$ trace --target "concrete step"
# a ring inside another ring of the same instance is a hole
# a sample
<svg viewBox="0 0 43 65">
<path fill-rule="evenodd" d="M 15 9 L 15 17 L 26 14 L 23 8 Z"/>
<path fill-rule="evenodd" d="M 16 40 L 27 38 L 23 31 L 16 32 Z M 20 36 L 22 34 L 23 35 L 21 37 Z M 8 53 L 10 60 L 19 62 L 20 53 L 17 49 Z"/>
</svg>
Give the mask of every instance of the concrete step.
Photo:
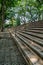
<svg viewBox="0 0 43 65">
<path fill-rule="evenodd" d="M 33 36 L 25 34 L 21 32 L 22 33 L 18 32 L 17 33 L 19 34 L 30 40 L 43 47 L 43 40 Z"/>
<path fill-rule="evenodd" d="M 25 30 L 28 32 L 32 32 L 40 34 L 43 34 L 43 30 L 39 31 L 41 30 Z"/>
<path fill-rule="evenodd" d="M 29 28 L 32 30 L 43 30 L 43 28 Z"/>
<path fill-rule="evenodd" d="M 38 38 L 43 39 L 43 34 L 40 34 L 32 32 L 22 31 L 23 33 L 33 36 Z"/>
<path fill-rule="evenodd" d="M 26 61 L 28 65 L 43 65 L 43 62 L 42 61 L 31 49 L 27 46 L 26 45 L 24 42 L 17 37 L 14 36 L 16 35 L 12 34 L 13 39 L 15 40 L 18 47 L 21 53 Z"/>
<path fill-rule="evenodd" d="M 24 37 L 20 35 L 16 34 L 19 39 L 20 39 L 25 43 L 27 43 L 25 44 L 29 46 L 27 47 L 29 47 L 37 54 L 43 59 L 43 51 L 42 47 L 39 47 L 41 46 L 34 44 L 36 43 L 31 42 L 31 40 L 29 40 Z"/>
</svg>

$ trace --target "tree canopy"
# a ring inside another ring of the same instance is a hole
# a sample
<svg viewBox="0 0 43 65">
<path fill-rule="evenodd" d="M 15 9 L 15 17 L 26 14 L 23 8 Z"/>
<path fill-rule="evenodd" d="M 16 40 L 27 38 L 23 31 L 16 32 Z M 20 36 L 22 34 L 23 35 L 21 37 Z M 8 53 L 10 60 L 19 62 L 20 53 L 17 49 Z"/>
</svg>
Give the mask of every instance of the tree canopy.
<svg viewBox="0 0 43 65">
<path fill-rule="evenodd" d="M 43 0 L 0 0 L 0 23 L 3 31 L 3 25 L 6 19 L 12 19 L 13 16 L 14 18 L 17 22 L 17 25 L 20 25 L 20 22 L 22 22 L 26 23 L 26 21 L 32 21 L 39 20 L 43 20 Z"/>
</svg>

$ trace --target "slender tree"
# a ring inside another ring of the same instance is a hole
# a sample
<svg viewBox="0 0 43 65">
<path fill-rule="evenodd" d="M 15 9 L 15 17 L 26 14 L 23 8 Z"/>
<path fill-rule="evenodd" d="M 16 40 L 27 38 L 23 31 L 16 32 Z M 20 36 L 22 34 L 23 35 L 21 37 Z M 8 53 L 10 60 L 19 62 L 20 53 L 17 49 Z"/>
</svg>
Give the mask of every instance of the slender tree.
<svg viewBox="0 0 43 65">
<path fill-rule="evenodd" d="M 6 16 L 4 15 L 6 15 L 6 11 L 8 8 L 15 7 L 17 4 L 19 0 L 0 0 L 1 8 L 1 23 L 2 21 L 1 31 L 3 31 L 3 28 L 5 27 L 3 27 Z"/>
</svg>

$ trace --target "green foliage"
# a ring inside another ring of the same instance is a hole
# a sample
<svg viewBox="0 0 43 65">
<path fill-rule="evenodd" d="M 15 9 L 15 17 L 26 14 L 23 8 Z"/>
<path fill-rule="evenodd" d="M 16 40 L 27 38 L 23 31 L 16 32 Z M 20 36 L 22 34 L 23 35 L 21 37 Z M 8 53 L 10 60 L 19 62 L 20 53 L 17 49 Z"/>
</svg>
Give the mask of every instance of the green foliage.
<svg viewBox="0 0 43 65">
<path fill-rule="evenodd" d="M 0 18 L 2 25 L 2 30 L 3 32 L 3 28 L 4 22 L 6 18 L 9 13 L 6 13 L 6 9 L 7 11 L 9 7 L 10 8 L 17 6 L 18 2 L 19 1 L 21 0 L 0 0 L 0 9 L 1 15 L 0 13 Z"/>
<path fill-rule="evenodd" d="M 20 16 L 22 18 L 23 15 L 25 21 L 25 17 L 32 21 L 34 21 L 38 19 L 39 20 L 43 19 L 43 15 L 42 14 L 43 12 L 43 0 L 0 0 L 0 25 L 2 21 L 2 16 L 3 14 L 3 18 L 5 22 L 5 19 L 13 19 L 11 18 L 15 16 L 15 14 L 18 14 L 17 18 L 14 19 L 17 21 L 17 26 L 20 25 L 21 19 L 20 21 Z M 28 14 L 25 13 L 29 12 L 28 13 Z M 2 10 L 3 7 L 3 12 Z M 42 18 L 40 17 L 42 16 Z"/>
</svg>

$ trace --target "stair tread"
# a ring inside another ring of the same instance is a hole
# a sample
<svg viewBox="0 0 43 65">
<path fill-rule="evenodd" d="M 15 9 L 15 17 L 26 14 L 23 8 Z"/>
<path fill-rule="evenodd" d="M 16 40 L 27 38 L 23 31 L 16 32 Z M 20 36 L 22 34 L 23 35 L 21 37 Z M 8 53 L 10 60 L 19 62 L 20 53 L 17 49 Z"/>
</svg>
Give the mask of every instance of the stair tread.
<svg viewBox="0 0 43 65">
<path fill-rule="evenodd" d="M 43 28 L 30 28 L 33 30 L 43 30 Z"/>
<path fill-rule="evenodd" d="M 43 31 L 41 30 L 42 31 L 38 30 L 27 30 L 25 31 L 32 32 L 40 34 L 43 34 Z"/>
<path fill-rule="evenodd" d="M 43 40 L 36 37 L 32 36 L 22 33 L 18 32 L 18 33 L 23 35 L 25 37 L 35 42 L 43 47 Z"/>
<path fill-rule="evenodd" d="M 43 49 L 38 46 L 34 45 L 28 40 L 24 37 L 17 34 L 20 39 L 26 43 L 27 43 L 27 46 L 28 44 L 30 48 L 34 50 L 36 51 L 34 52 L 38 52 L 36 53 L 40 54 L 40 57 L 43 58 Z"/>
<path fill-rule="evenodd" d="M 39 34 L 32 32 L 22 31 L 22 32 L 33 36 L 33 35 L 39 38 L 42 38 L 43 40 L 43 34 Z"/>
</svg>

